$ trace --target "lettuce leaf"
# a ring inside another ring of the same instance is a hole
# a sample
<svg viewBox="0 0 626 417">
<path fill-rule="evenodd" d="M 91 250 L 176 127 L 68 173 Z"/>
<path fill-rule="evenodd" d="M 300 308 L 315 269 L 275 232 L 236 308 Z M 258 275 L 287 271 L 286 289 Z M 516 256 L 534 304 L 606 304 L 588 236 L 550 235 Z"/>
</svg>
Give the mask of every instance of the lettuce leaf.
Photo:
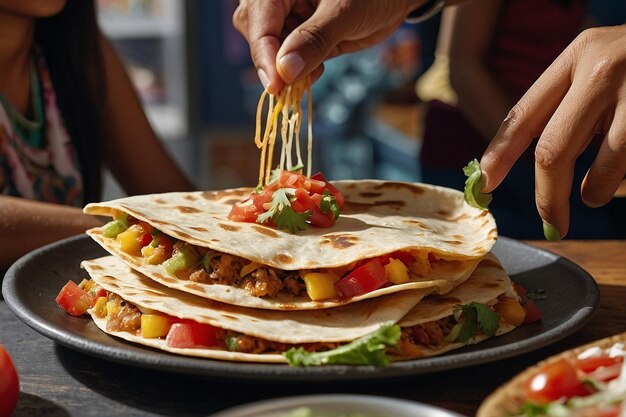
<svg viewBox="0 0 626 417">
<path fill-rule="evenodd" d="M 464 174 L 468 177 L 465 183 L 464 196 L 467 203 L 472 206 L 480 209 L 487 210 L 488 206 L 492 202 L 492 197 L 491 193 L 481 193 L 482 183 L 481 179 L 482 173 L 478 160 L 475 159 L 470 162 L 463 169 Z"/>
<path fill-rule="evenodd" d="M 292 348 L 283 354 L 287 359 L 291 366 L 311 366 L 335 364 L 358 365 L 388 366 L 389 361 L 385 353 L 386 347 L 396 347 L 401 334 L 401 327 L 391 322 L 384 324 L 377 330 L 350 343 L 329 351 L 321 352 L 308 352 L 303 347 L 296 348 Z"/>
</svg>

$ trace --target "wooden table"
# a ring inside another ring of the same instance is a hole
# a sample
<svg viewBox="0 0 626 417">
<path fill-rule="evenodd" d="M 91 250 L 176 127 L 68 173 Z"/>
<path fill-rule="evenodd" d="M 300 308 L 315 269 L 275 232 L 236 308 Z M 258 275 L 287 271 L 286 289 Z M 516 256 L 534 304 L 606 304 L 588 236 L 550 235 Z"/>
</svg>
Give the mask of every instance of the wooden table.
<svg viewBox="0 0 626 417">
<path fill-rule="evenodd" d="M 576 262 L 589 272 L 600 285 L 602 300 L 598 312 L 584 329 L 549 347 L 505 361 L 428 375 L 380 381 L 306 384 L 282 383 L 230 382 L 218 379 L 197 378 L 128 367 L 75 352 L 59 345 L 33 331 L 14 317 L 4 302 L 0 300 L 0 343 L 4 344 L 16 363 L 21 380 L 21 391 L 16 416 L 98 416 L 207 415 L 228 407 L 260 399 L 291 395 L 335 392 L 373 394 L 411 399 L 453 410 L 468 416 L 473 416 L 481 400 L 501 384 L 523 369 L 541 359 L 566 349 L 598 339 L 626 331 L 626 241 L 565 241 L 560 243 L 530 242 L 535 245 L 550 250 Z"/>
</svg>

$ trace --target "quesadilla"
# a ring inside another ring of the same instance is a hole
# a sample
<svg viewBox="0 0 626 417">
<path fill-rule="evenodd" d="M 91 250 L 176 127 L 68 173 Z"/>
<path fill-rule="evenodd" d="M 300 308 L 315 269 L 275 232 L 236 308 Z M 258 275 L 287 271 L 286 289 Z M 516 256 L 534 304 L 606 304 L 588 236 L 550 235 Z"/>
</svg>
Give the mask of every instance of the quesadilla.
<svg viewBox="0 0 626 417">
<path fill-rule="evenodd" d="M 386 358 L 397 360 L 436 355 L 510 330 L 520 323 L 508 313 L 498 314 L 498 304 L 517 300 L 510 281 L 493 256 L 489 254 L 475 270 L 472 277 L 452 291 L 450 297 L 430 296 L 427 290 L 409 290 L 326 310 L 282 312 L 244 308 L 208 300 L 165 287 L 129 268 L 114 257 L 106 257 L 81 263 L 92 279 L 86 289 L 99 296 L 89 312 L 100 329 L 109 334 L 126 340 L 179 354 L 225 360 L 261 362 L 287 362 L 297 365 L 333 363 L 355 363 L 348 351 L 376 335 L 378 342 L 382 336 L 387 346 Z M 478 301 L 498 317 L 495 332 L 477 327 L 464 342 L 443 340 L 467 319 L 461 314 L 455 314 L 454 309 L 458 304 Z M 170 334 L 174 325 L 198 326 L 196 333 L 205 333 L 200 342 L 180 343 L 181 339 L 192 337 Z M 420 334 L 420 329 L 431 337 L 424 339 L 414 336 Z M 439 327 L 442 337 L 437 340 L 433 329 Z M 377 353 L 385 355 L 384 347 Z M 402 326 L 401 334 L 395 322 Z"/>
<path fill-rule="evenodd" d="M 551 357 L 524 371 L 490 395 L 481 405 L 478 411 L 478 417 L 616 417 L 623 416 L 626 408 L 626 333 L 596 341 Z"/>
<path fill-rule="evenodd" d="M 112 254 L 133 268 L 164 285 L 214 300 L 245 307 L 283 310 L 328 308 L 400 291 L 415 289 L 432 289 L 439 294 L 445 294 L 468 278 L 480 259 L 491 250 L 497 238 L 496 224 L 490 212 L 471 207 L 465 203 L 462 192 L 446 188 L 421 184 L 372 180 L 333 182 L 346 199 L 339 222 L 328 228 L 313 228 L 294 234 L 260 224 L 228 220 L 228 214 L 233 204 L 249 195 L 253 189 L 243 188 L 209 192 L 173 193 L 137 196 L 87 205 L 84 211 L 89 214 L 111 216 L 116 220 L 103 227 L 89 230 L 88 234 Z"/>
</svg>

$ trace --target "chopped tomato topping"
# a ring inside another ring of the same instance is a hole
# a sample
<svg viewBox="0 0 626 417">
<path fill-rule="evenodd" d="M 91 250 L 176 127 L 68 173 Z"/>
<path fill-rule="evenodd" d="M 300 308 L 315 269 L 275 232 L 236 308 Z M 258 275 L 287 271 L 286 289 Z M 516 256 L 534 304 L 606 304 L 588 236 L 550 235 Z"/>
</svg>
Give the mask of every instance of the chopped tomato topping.
<svg viewBox="0 0 626 417">
<path fill-rule="evenodd" d="M 563 398 L 567 399 L 578 396 L 585 396 L 590 394 L 589 390 L 578 377 L 577 370 L 573 363 L 565 359 L 560 359 L 546 365 L 540 369 L 526 382 L 525 386 L 526 398 L 531 401 L 541 404 L 545 404 Z"/>
<path fill-rule="evenodd" d="M 166 342 L 167 346 L 175 348 L 187 348 L 210 347 L 218 345 L 222 340 L 218 337 L 219 329 L 210 325 L 189 321 L 173 323 L 166 337 Z"/>
</svg>

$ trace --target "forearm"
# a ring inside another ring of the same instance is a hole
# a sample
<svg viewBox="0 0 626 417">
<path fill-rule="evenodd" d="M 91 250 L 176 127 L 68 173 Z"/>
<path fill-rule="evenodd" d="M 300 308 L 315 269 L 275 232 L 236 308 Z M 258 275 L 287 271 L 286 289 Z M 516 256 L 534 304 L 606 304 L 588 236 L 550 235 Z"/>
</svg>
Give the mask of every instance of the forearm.
<svg viewBox="0 0 626 417">
<path fill-rule="evenodd" d="M 0 196 L 0 269 L 4 269 L 20 257 L 32 250 L 63 238 L 82 233 L 87 229 L 103 224 L 98 218 L 83 214 L 81 210 L 77 208 L 5 196 Z"/>
<path fill-rule="evenodd" d="M 515 101 L 499 86 L 483 65 L 477 62 L 468 64 L 467 62 L 460 63 L 456 62 L 451 57 L 450 68 L 451 83 L 458 97 L 458 106 L 472 126 L 474 126 L 488 142 L 495 134 Z"/>
</svg>

